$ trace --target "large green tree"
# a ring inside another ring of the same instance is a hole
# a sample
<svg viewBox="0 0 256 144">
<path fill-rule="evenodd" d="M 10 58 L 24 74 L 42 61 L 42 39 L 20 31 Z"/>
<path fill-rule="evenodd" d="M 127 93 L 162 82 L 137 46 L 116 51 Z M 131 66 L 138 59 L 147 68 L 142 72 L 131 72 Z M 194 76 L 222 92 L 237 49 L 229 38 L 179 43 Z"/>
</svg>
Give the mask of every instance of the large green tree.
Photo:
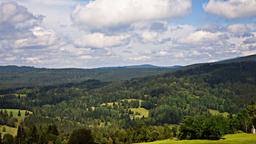
<svg viewBox="0 0 256 144">
<path fill-rule="evenodd" d="M 83 128 L 83 129 L 74 130 L 70 137 L 69 142 L 68 140 L 68 144 L 97 144 L 94 141 L 91 131 L 91 130 Z"/>
</svg>

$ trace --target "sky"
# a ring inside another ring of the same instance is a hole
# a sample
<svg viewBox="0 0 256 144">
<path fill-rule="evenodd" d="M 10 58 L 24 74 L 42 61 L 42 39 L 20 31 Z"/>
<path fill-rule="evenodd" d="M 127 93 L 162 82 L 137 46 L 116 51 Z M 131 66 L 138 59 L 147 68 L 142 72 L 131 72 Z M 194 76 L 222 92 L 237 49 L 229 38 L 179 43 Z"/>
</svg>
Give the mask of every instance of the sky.
<svg viewBox="0 0 256 144">
<path fill-rule="evenodd" d="M 53 68 L 89 68 L 149 64 L 161 66 L 186 65 L 197 63 L 211 62 L 248 55 L 256 54 L 256 0 L 0 0 L 0 65 L 8 65 L 29 66 Z"/>
</svg>

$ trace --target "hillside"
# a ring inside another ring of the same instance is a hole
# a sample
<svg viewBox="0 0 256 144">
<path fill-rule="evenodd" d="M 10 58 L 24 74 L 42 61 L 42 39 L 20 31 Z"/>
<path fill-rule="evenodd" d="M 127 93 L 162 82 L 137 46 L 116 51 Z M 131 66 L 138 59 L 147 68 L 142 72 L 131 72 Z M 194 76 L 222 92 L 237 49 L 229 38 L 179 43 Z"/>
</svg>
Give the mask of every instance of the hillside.
<svg viewBox="0 0 256 144">
<path fill-rule="evenodd" d="M 26 87 L 41 86 L 45 86 L 61 84 L 74 83 L 78 83 L 90 79 L 95 79 L 103 81 L 107 81 L 128 80 L 137 77 L 142 77 L 170 72 L 177 67 L 170 67 L 168 68 L 152 66 L 146 66 L 142 65 L 142 66 L 118 67 L 103 68 L 91 69 L 52 69 L 40 68 L 28 67 L 6 66 L 0 66 L 0 90 L 7 89 L 12 89 Z"/>
<path fill-rule="evenodd" d="M 166 139 L 172 136 L 184 118 L 190 116 L 202 115 L 207 117 L 219 115 L 225 119 L 237 113 L 251 103 L 256 101 L 256 63 L 253 59 L 241 62 L 239 59 L 231 63 L 214 63 L 200 64 L 189 66 L 166 73 L 155 75 L 139 78 L 133 78 L 129 80 L 119 81 L 112 81 L 88 80 L 82 82 L 40 87 L 33 87 L 19 90 L 13 95 L 2 95 L 0 98 L 1 105 L 7 108 L 18 108 L 22 107 L 31 109 L 34 113 L 26 123 L 30 125 L 45 125 L 55 123 L 60 130 L 62 135 L 68 135 L 75 129 L 86 127 L 90 128 L 98 143 L 125 143 L 151 141 L 162 139 Z M 247 123 L 246 129 L 244 125 L 239 125 L 235 128 L 249 133 L 250 123 Z M 128 72 L 128 69 L 118 68 L 101 68 L 101 72 L 108 72 L 113 69 Z M 129 68 L 130 71 L 136 72 L 137 69 Z"/>
</svg>

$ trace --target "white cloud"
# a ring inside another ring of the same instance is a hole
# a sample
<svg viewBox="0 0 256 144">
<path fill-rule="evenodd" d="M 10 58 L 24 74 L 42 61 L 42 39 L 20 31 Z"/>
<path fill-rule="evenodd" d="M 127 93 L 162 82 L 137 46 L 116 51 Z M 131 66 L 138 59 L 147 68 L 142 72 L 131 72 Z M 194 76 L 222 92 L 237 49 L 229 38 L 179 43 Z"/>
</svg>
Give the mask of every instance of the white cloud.
<svg viewBox="0 0 256 144">
<path fill-rule="evenodd" d="M 43 62 L 40 58 L 36 57 L 22 57 L 24 58 L 20 58 L 27 64 L 30 65 L 34 65 L 43 63 Z"/>
<path fill-rule="evenodd" d="M 47 30 L 41 27 L 36 27 L 31 30 L 33 35 L 33 36 L 25 38 L 20 39 L 16 39 L 14 43 L 13 48 L 23 48 L 36 46 L 37 47 L 46 47 L 51 46 L 56 44 L 59 39 L 57 35 L 52 31 L 51 30 Z"/>
<path fill-rule="evenodd" d="M 256 30 L 256 24 L 234 24 L 227 26 L 227 29 L 232 32 L 246 32 L 254 30 Z"/>
<path fill-rule="evenodd" d="M 156 39 L 158 35 L 158 33 L 156 32 L 146 31 L 142 33 L 142 37 L 144 42 L 149 42 L 156 41 Z"/>
<path fill-rule="evenodd" d="M 200 31 L 196 31 L 190 34 L 186 37 L 181 39 L 180 41 L 181 43 L 194 44 L 200 44 L 209 42 L 213 42 L 219 40 L 219 36 L 223 33 L 219 32 L 217 32 L 215 33 L 206 31 L 198 30 Z"/>
<path fill-rule="evenodd" d="M 150 59 L 150 57 L 148 56 L 136 56 L 138 57 L 133 57 L 129 58 L 129 60 L 136 61 L 145 61 Z"/>
<path fill-rule="evenodd" d="M 224 17 L 229 19 L 240 18 L 245 17 L 256 16 L 256 0 L 209 0 L 209 2 L 205 5 L 204 6 L 204 10 L 209 13 Z"/>
<path fill-rule="evenodd" d="M 163 19 L 173 17 L 177 17 L 185 15 L 191 8 L 192 4 L 191 5 L 191 0 L 95 0 L 83 5 L 79 4 L 73 12 L 72 18 L 75 23 L 82 27 L 87 27 L 97 29 L 113 27 L 117 26 L 130 24 L 135 22 L 155 20 Z"/>
<path fill-rule="evenodd" d="M 128 41 L 129 36 L 127 35 L 120 35 L 116 36 L 110 35 L 111 36 L 106 35 L 103 33 L 91 33 L 93 34 L 89 34 L 85 35 L 78 39 L 74 41 L 75 45 L 79 47 L 84 47 L 99 48 L 103 48 L 119 46 L 127 43 Z"/>
</svg>

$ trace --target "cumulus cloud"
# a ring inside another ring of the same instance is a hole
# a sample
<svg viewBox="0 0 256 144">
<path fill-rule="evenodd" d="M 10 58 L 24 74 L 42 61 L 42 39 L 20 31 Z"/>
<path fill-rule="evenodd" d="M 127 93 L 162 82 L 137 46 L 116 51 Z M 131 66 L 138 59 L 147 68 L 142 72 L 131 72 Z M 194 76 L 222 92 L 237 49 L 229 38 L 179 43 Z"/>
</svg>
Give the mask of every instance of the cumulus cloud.
<svg viewBox="0 0 256 144">
<path fill-rule="evenodd" d="M 83 5 L 81 4 L 76 7 L 72 14 L 72 19 L 74 23 L 79 25 L 83 27 L 87 27 L 95 29 L 108 28 L 125 25 L 128 25 L 135 22 L 157 20 L 166 18 L 177 17 L 185 15 L 191 8 L 191 0 L 120 0 L 95 0 Z"/>
<path fill-rule="evenodd" d="M 198 31 L 196 31 L 188 35 L 188 36 L 181 39 L 180 42 L 184 43 L 193 44 L 198 44 L 207 43 L 211 42 L 210 43 L 214 42 L 218 40 L 222 33 L 220 32 L 214 32 L 216 33 L 200 30 Z"/>
<path fill-rule="evenodd" d="M 232 19 L 246 17 L 256 16 L 256 0 L 209 0 L 209 2 L 205 5 L 204 6 L 204 10 L 209 13 L 213 14 L 230 19 Z"/>
<path fill-rule="evenodd" d="M 30 27 L 36 25 L 42 18 L 42 16 L 36 16 L 29 12 L 28 11 L 25 7 L 19 5 L 15 2 L 5 2 L 1 4 L 0 5 L 0 27 L 4 27 L 5 26 L 17 28 Z"/>
<path fill-rule="evenodd" d="M 42 21 L 42 16 L 38 16 L 31 13 L 24 7 L 15 2 L 4 2 L 0 4 L 0 34 L 1 32 L 0 39 L 0 48 L 38 48 L 50 46 L 54 44 L 58 39 L 55 33 L 52 31 L 42 28 L 40 25 Z"/>
<path fill-rule="evenodd" d="M 74 41 L 75 45 L 78 47 L 84 47 L 97 48 L 101 48 L 114 47 L 122 45 L 127 43 L 128 41 L 129 36 L 127 35 L 120 35 L 116 36 L 112 35 L 109 36 L 104 34 L 105 33 L 93 33 L 91 34 L 83 35 L 82 37 Z"/>
<path fill-rule="evenodd" d="M 48 47 L 52 45 L 56 44 L 59 38 L 58 37 L 53 31 L 44 29 L 45 28 L 40 27 L 36 27 L 31 30 L 31 31 L 33 35 L 32 37 L 22 38 L 20 39 L 16 39 L 14 42 L 13 48 L 31 48 L 36 47 L 34 48 Z"/>
<path fill-rule="evenodd" d="M 227 29 L 232 32 L 246 32 L 256 30 L 256 24 L 233 24 L 228 26 L 227 25 Z"/>
</svg>

